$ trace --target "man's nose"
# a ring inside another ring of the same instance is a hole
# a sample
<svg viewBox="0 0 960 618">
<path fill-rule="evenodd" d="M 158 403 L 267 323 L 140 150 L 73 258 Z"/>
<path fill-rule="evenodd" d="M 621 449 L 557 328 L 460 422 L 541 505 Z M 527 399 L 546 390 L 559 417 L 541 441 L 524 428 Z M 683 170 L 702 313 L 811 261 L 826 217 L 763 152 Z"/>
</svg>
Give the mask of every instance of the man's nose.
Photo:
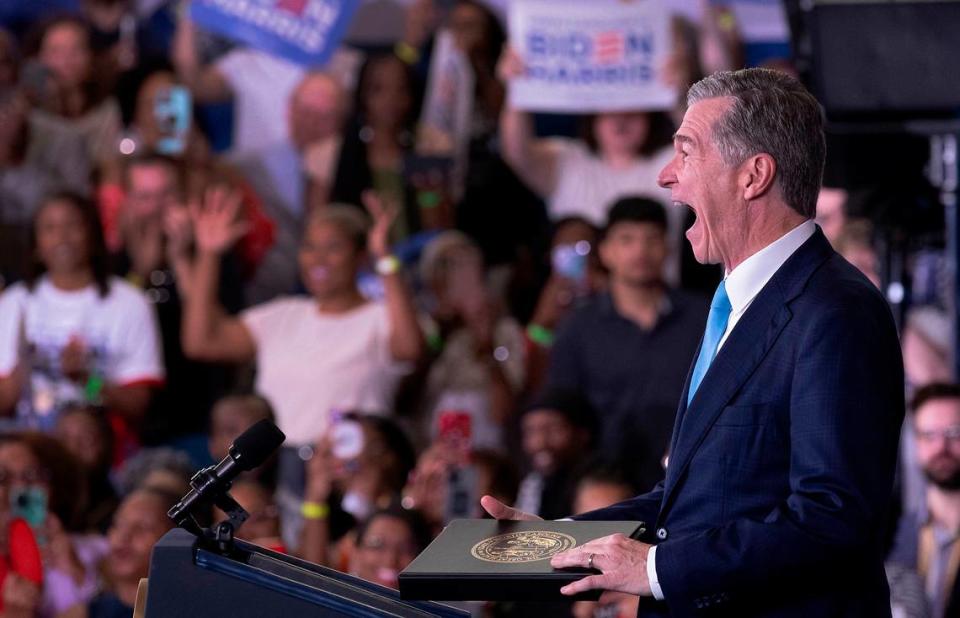
<svg viewBox="0 0 960 618">
<path fill-rule="evenodd" d="M 672 159 L 667 164 L 660 172 L 657 179 L 658 185 L 663 188 L 670 188 L 676 181 L 676 177 L 674 171 L 674 159 Z"/>
</svg>

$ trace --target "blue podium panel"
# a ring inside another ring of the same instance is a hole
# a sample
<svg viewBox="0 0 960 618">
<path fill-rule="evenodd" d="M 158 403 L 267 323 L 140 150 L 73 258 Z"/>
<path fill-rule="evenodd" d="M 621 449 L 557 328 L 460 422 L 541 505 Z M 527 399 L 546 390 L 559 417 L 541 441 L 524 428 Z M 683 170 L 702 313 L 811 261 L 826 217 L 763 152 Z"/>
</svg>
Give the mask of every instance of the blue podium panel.
<svg viewBox="0 0 960 618">
<path fill-rule="evenodd" d="M 237 540 L 231 553 L 223 554 L 200 543 L 197 537 L 182 529 L 173 529 L 155 545 L 151 558 L 145 616 L 149 618 L 178 618 L 224 616 L 232 618 L 259 618 L 304 616 L 425 618 L 429 617 L 466 618 L 467 613 L 437 603 L 404 601 L 396 591 L 317 565 Z"/>
</svg>

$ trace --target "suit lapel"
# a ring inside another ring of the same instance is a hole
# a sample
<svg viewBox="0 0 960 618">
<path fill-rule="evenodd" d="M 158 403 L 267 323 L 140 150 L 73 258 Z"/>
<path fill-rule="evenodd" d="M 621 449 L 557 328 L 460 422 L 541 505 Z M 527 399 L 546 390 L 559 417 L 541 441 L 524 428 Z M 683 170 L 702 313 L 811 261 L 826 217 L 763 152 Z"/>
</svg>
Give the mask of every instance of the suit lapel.
<svg viewBox="0 0 960 618">
<path fill-rule="evenodd" d="M 782 331 L 792 318 L 788 303 L 799 294 L 809 277 L 833 252 L 819 228 L 815 234 L 794 253 L 760 292 L 737 323 L 706 373 L 690 405 L 686 405 L 690 379 L 690 371 L 687 377 L 673 433 L 662 512 L 666 511 L 681 478 L 696 451 L 727 404 L 750 377 L 774 344 Z"/>
</svg>

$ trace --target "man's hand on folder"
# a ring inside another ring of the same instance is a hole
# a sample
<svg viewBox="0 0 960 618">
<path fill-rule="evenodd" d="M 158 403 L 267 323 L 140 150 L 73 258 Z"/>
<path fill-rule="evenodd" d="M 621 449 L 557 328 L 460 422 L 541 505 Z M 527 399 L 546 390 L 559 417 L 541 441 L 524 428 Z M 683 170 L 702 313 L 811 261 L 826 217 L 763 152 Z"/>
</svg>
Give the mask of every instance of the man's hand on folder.
<svg viewBox="0 0 960 618">
<path fill-rule="evenodd" d="M 572 595 L 592 589 L 599 589 L 622 592 L 643 596 L 651 596 L 650 583 L 647 576 L 647 558 L 651 545 L 634 540 L 622 534 L 613 534 L 557 554 L 551 560 L 551 565 L 555 568 L 579 567 L 598 570 L 601 574 L 588 576 L 561 588 L 563 595 Z"/>
</svg>

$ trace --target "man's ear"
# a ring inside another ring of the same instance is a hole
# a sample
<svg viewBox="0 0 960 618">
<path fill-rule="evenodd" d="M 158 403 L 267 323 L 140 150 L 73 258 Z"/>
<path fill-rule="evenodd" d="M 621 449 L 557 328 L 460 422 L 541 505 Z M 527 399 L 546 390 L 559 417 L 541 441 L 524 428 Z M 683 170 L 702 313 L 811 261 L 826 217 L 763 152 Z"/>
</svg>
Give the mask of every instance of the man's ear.
<svg viewBox="0 0 960 618">
<path fill-rule="evenodd" d="M 766 153 L 759 153 L 750 157 L 743 163 L 741 178 L 743 189 L 743 196 L 746 201 L 758 198 L 768 193 L 774 183 L 776 176 L 776 162 L 772 156 Z"/>
</svg>

